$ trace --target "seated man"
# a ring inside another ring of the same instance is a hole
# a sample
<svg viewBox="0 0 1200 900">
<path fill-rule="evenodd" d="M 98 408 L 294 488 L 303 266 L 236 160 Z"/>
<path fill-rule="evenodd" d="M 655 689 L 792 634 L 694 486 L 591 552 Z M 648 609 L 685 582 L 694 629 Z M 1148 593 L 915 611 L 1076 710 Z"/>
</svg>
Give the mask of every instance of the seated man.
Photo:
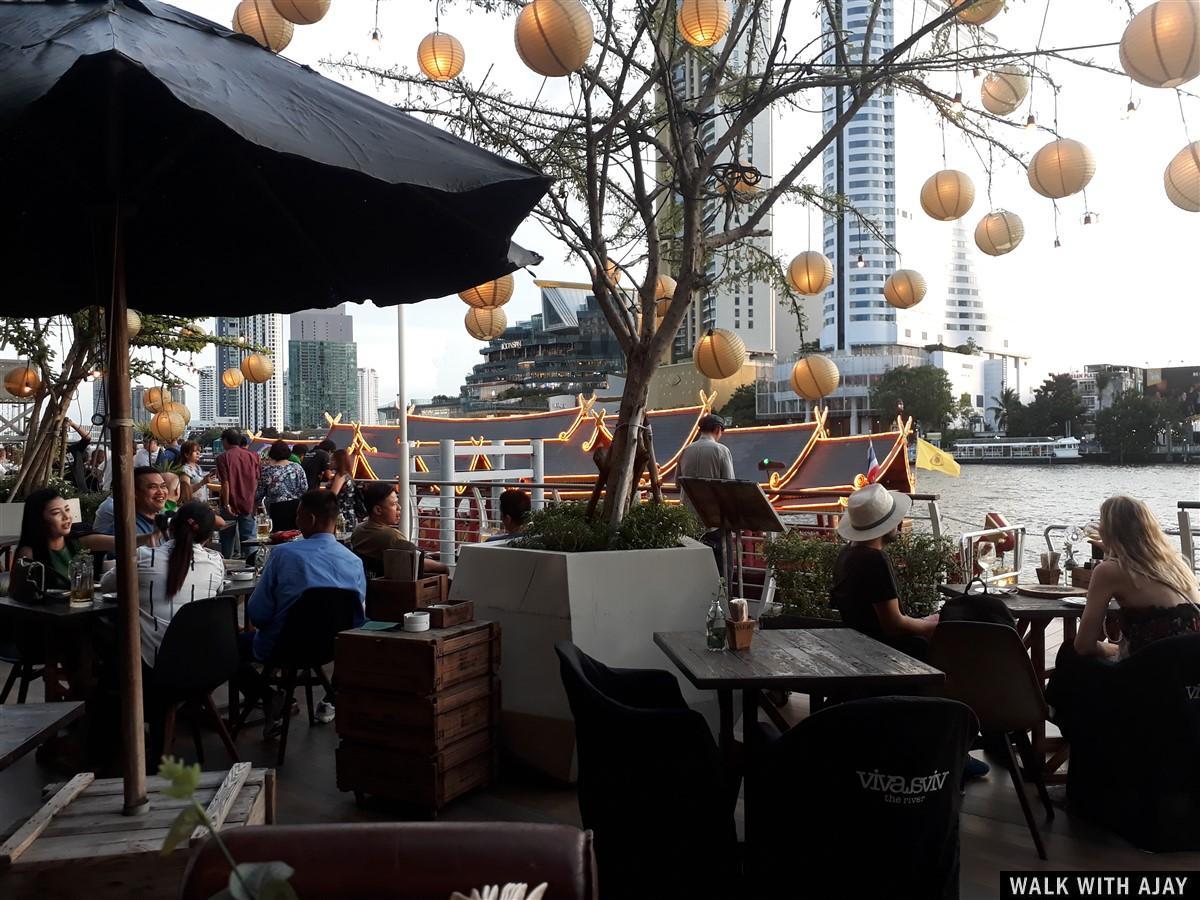
<svg viewBox="0 0 1200 900">
<path fill-rule="evenodd" d="M 366 588 L 366 581 L 361 560 L 335 540 L 335 526 L 339 511 L 336 497 L 328 492 L 318 490 L 305 493 L 300 499 L 297 514 L 297 524 L 305 539 L 274 546 L 247 606 L 250 619 L 257 630 L 250 634 L 241 634 L 243 656 L 257 662 L 267 661 L 282 630 L 289 610 L 307 589 L 314 588 L 341 588 L 355 591 L 360 600 L 353 624 L 360 625 L 366 620 L 363 610 Z M 264 733 L 269 735 L 275 728 L 283 698 L 279 692 L 268 710 Z M 335 710 L 327 697 L 318 704 L 316 714 L 319 721 L 332 721 Z"/>
<path fill-rule="evenodd" d="M 501 493 L 499 500 L 499 507 L 501 532 L 488 538 L 488 542 L 503 541 L 508 540 L 518 534 L 528 518 L 531 507 L 531 501 L 528 494 L 520 490 L 510 489 Z"/>
<path fill-rule="evenodd" d="M 155 517 L 164 510 L 167 498 L 166 484 L 161 470 L 148 466 L 141 466 L 134 469 L 134 499 L 136 515 L 135 522 L 137 534 L 147 534 L 155 531 Z M 110 496 L 100 504 L 95 515 L 93 530 L 99 534 L 113 535 L 115 531 L 113 497 Z"/>
<path fill-rule="evenodd" d="M 382 575 L 384 553 L 388 550 L 405 550 L 419 553 L 417 546 L 403 537 L 397 528 L 400 520 L 400 505 L 394 486 L 386 483 L 372 483 L 362 492 L 368 513 L 368 519 L 356 527 L 351 536 L 351 548 L 375 578 Z M 418 578 L 436 574 L 446 574 L 450 571 L 443 562 L 426 559 L 422 553 Z"/>
</svg>

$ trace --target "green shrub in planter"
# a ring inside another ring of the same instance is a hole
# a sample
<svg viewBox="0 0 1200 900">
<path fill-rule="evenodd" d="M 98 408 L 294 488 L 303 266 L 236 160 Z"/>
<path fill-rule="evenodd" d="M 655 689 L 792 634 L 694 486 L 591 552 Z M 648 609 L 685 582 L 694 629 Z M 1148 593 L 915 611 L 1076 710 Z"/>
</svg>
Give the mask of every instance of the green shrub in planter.
<svg viewBox="0 0 1200 900">
<path fill-rule="evenodd" d="M 787 614 L 835 619 L 841 616 L 828 605 L 832 586 L 834 564 L 844 542 L 834 536 L 792 530 L 767 544 L 765 553 L 768 562 L 775 570 L 779 602 L 783 603 Z M 896 570 L 901 610 L 909 616 L 922 617 L 937 611 L 940 598 L 937 586 L 947 580 L 947 574 L 956 561 L 956 549 L 952 540 L 926 533 L 903 533 L 885 548 Z"/>
<path fill-rule="evenodd" d="M 615 532 L 609 531 L 603 508 L 599 508 L 590 521 L 586 517 L 587 502 L 573 501 L 550 506 L 533 513 L 519 536 L 510 543 L 514 547 L 561 552 L 592 552 L 610 550 L 666 549 L 677 546 L 682 536 L 699 537 L 702 531 L 700 523 L 688 509 L 678 505 L 646 503 L 633 507 Z"/>
</svg>

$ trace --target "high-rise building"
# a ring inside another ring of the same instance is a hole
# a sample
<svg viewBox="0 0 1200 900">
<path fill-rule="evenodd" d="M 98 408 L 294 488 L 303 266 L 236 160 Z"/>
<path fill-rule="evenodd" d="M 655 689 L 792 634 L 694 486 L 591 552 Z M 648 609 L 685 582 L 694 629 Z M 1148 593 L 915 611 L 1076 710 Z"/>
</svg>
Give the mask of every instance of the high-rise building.
<svg viewBox="0 0 1200 900">
<path fill-rule="evenodd" d="M 265 314 L 237 319 L 241 337 L 245 337 L 247 348 L 262 348 L 256 352 L 266 351 L 271 357 L 276 369 L 275 376 L 260 384 L 245 381 L 238 390 L 240 397 L 240 424 L 244 428 L 257 433 L 267 428 L 284 429 L 282 371 L 284 319 L 283 314 Z"/>
<path fill-rule="evenodd" d="M 740 336 L 752 357 L 788 356 L 800 347 L 800 336 L 796 319 L 789 308 L 782 306 L 772 283 L 750 275 L 741 280 L 724 277 L 752 252 L 744 249 L 714 254 L 709 262 L 708 277 L 719 279 L 716 288 L 697 296 L 688 310 L 671 346 L 673 359 L 689 358 L 698 339 L 711 327 L 725 328 Z M 770 110 L 764 111 L 747 126 L 739 140 L 722 154 L 718 164 L 738 163 L 755 167 L 765 177 L 758 189 L 766 189 L 772 169 L 772 127 Z M 708 52 L 683 54 L 672 75 L 677 96 L 692 98 L 700 95 L 709 72 L 704 60 Z M 732 51 L 729 63 L 730 71 L 754 71 L 766 57 L 763 29 L 745 29 L 741 42 Z M 709 234 L 727 227 L 735 227 L 744 221 L 747 208 L 722 194 L 705 205 L 704 217 Z M 698 138 L 704 145 L 717 138 L 721 124 L 728 125 L 732 114 L 722 115 L 722 102 L 719 98 L 711 109 L 695 111 L 706 116 Z M 770 257 L 774 251 L 770 236 L 752 239 L 759 251 Z M 666 219 L 674 215 L 669 199 L 660 209 L 660 217 Z M 757 227 L 769 230 L 772 226 L 772 213 L 768 213 Z M 664 264 L 664 273 L 672 274 L 669 258 Z M 769 19 L 769 10 L 764 6 L 763 15 Z M 722 52 L 719 44 L 712 52 Z"/>
<path fill-rule="evenodd" d="M 203 422 L 208 423 L 215 422 L 216 416 L 217 391 L 216 386 L 216 369 L 212 366 L 200 367 L 198 374 L 199 394 L 199 413 L 198 418 Z"/>
<path fill-rule="evenodd" d="M 377 425 L 379 400 L 379 375 L 375 369 L 368 367 L 359 367 L 357 371 L 358 381 L 358 423 L 364 425 Z"/>
<path fill-rule="evenodd" d="M 143 385 L 135 384 L 131 388 L 131 411 L 133 421 L 137 423 L 149 423 L 152 413 L 146 409 L 144 401 L 145 395 L 149 388 Z"/>
<path fill-rule="evenodd" d="M 239 390 L 226 387 L 220 379 L 224 372 L 230 368 L 238 369 L 242 353 L 237 346 L 216 345 L 216 376 L 218 380 L 215 417 L 241 419 L 241 403 Z M 241 337 L 240 317 L 216 317 L 216 333 L 218 337 L 236 339 Z"/>
<path fill-rule="evenodd" d="M 356 346 L 353 341 L 353 319 L 346 313 L 344 304 L 333 310 L 303 312 L 291 315 L 288 349 L 288 424 L 294 428 L 319 427 L 325 423 L 325 414 L 351 421 L 359 416 L 359 387 Z"/>
<path fill-rule="evenodd" d="M 960 219 L 955 221 L 953 226 L 950 264 L 945 303 L 945 343 L 954 346 L 966 343 L 969 339 L 979 346 L 995 347 L 995 325 L 990 323 L 973 263 L 974 245 Z"/>
</svg>

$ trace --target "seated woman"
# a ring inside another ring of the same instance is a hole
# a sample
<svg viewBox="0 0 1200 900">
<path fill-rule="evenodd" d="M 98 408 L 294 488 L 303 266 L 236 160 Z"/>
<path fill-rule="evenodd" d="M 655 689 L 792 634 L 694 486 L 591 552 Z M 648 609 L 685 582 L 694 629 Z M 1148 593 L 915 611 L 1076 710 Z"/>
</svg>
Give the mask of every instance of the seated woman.
<svg viewBox="0 0 1200 900">
<path fill-rule="evenodd" d="M 74 522 L 68 502 L 56 488 L 44 488 L 34 492 L 26 499 L 22 514 L 22 525 L 16 556 L 20 559 L 30 559 L 43 565 L 45 574 L 44 589 L 65 590 L 70 588 L 70 565 L 73 558 L 83 550 L 109 552 L 115 549 L 115 538 L 111 535 L 93 533 L 89 527 Z M 23 590 L 24 568 L 17 566 L 12 573 L 11 596 L 20 597 Z M 160 537 L 157 532 L 138 535 L 138 545 L 158 544 Z"/>
<path fill-rule="evenodd" d="M 1173 547 L 1146 504 L 1134 498 L 1118 495 L 1105 500 L 1100 509 L 1100 532 L 1107 558 L 1093 569 L 1085 608 L 1072 646 L 1078 655 L 1110 658 L 1136 653 L 1155 640 L 1183 633 L 1200 631 L 1200 594 L 1196 579 L 1178 549 Z M 1121 643 L 1106 642 L 1106 620 L 1110 599 L 1119 605 L 1114 617 L 1120 627 Z"/>
<path fill-rule="evenodd" d="M 170 524 L 170 540 L 160 547 L 140 547 L 138 553 L 138 571 L 142 658 L 147 665 L 153 666 L 164 635 L 172 617 L 180 606 L 190 601 L 215 596 L 221 590 L 225 573 L 223 560 L 219 552 L 206 546 L 213 536 L 216 526 L 215 515 L 206 503 L 191 501 L 180 506 Z M 102 583 L 103 590 L 116 590 L 116 569 L 105 574 Z"/>
</svg>

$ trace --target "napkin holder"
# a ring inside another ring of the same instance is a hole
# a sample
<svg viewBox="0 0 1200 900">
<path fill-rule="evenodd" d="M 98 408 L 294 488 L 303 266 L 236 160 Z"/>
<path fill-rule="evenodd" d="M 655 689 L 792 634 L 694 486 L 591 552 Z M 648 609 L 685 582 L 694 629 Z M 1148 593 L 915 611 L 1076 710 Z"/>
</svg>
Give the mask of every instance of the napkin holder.
<svg viewBox="0 0 1200 900">
<path fill-rule="evenodd" d="M 1039 567 L 1035 569 L 1039 584 L 1046 585 L 1056 585 L 1061 583 L 1062 579 L 1062 574 L 1061 569 L 1055 568 L 1045 568 Z"/>
<path fill-rule="evenodd" d="M 740 621 L 735 621 L 727 618 L 725 622 L 726 627 L 727 645 L 730 650 L 737 651 L 742 651 L 750 649 L 754 633 L 757 627 L 757 620 L 747 619 Z"/>
<path fill-rule="evenodd" d="M 372 620 L 402 622 L 403 614 L 445 602 L 448 594 L 448 578 L 444 575 L 436 575 L 412 581 L 377 578 L 367 580 L 366 615 Z"/>
</svg>

